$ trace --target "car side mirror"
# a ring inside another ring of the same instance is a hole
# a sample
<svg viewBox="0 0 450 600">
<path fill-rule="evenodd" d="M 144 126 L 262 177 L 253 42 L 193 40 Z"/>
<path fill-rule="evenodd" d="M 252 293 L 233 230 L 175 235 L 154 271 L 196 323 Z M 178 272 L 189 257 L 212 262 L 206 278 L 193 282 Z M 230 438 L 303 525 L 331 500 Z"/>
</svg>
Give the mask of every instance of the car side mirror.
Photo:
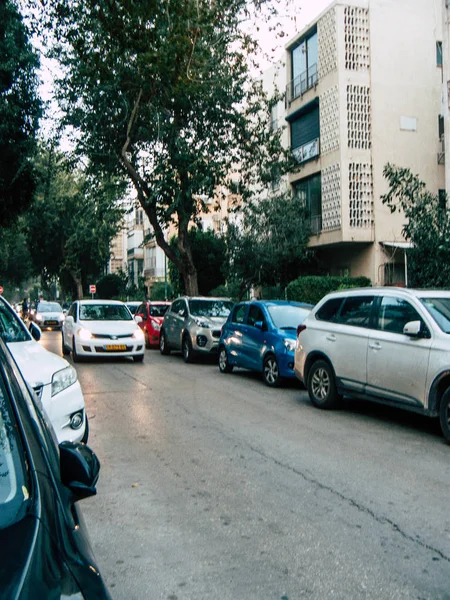
<svg viewBox="0 0 450 600">
<path fill-rule="evenodd" d="M 74 320 L 73 316 L 69 315 L 67 315 L 65 319 L 65 322 L 71 324 L 75 321 Z"/>
<path fill-rule="evenodd" d="M 40 340 L 42 332 L 38 325 L 37 325 L 33 322 L 31 322 L 29 326 L 29 329 L 30 333 L 35 340 L 38 341 Z"/>
<path fill-rule="evenodd" d="M 96 455 L 89 447 L 82 443 L 65 441 L 59 444 L 61 481 L 71 491 L 75 501 L 92 496 L 96 494 L 96 485 L 99 477 L 100 463 Z"/>
<path fill-rule="evenodd" d="M 265 329 L 265 326 L 263 321 L 256 321 L 254 324 L 255 327 L 262 331 L 266 330 Z"/>
<path fill-rule="evenodd" d="M 423 334 L 421 321 L 417 320 L 418 321 L 411 321 L 406 323 L 403 329 L 403 333 L 408 336 L 411 337 L 419 337 Z"/>
<path fill-rule="evenodd" d="M 136 323 L 138 324 L 143 322 L 143 319 L 141 315 L 136 315 L 134 318 Z"/>
</svg>

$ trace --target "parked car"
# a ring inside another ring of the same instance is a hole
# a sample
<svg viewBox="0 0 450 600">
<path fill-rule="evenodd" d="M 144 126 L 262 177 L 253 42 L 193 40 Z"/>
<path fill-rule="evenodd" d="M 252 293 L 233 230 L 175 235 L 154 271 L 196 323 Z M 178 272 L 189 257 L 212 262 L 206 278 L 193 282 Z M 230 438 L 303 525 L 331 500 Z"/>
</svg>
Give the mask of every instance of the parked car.
<svg viewBox="0 0 450 600">
<path fill-rule="evenodd" d="M 299 328 L 295 357 L 295 374 L 307 386 L 311 402 L 318 408 L 329 409 L 337 407 L 344 394 L 406 409 L 432 417 L 439 416 L 442 432 L 450 444 L 450 292 L 430 290 L 423 291 L 397 288 L 366 288 L 332 293 L 324 297 Z"/>
<path fill-rule="evenodd" d="M 135 315 L 138 308 L 141 304 L 141 302 L 139 301 L 129 301 L 125 303 L 127 304 L 126 305 L 129 309 L 133 316 L 134 315 Z"/>
<path fill-rule="evenodd" d="M 219 345 L 219 368 L 222 373 L 230 373 L 234 367 L 238 367 L 261 372 L 265 383 L 269 386 L 278 386 L 282 379 L 295 378 L 294 369 L 294 354 L 297 326 L 302 323 L 313 307 L 312 304 L 274 300 L 261 300 L 259 301 L 241 302 L 234 307 L 222 329 Z"/>
<path fill-rule="evenodd" d="M 37 304 L 31 316 L 31 311 L 30 313 L 30 319 L 31 319 L 42 328 L 48 329 L 61 330 L 63 321 L 64 321 L 65 317 L 63 309 L 59 303 L 40 300 Z"/>
<path fill-rule="evenodd" d="M 146 348 L 159 347 L 160 331 L 162 322 L 167 311 L 171 304 L 170 302 L 162 301 L 150 301 L 140 304 L 135 313 L 135 320 L 144 333 L 145 339 Z"/>
<path fill-rule="evenodd" d="M 88 420 L 86 415 L 84 397 L 77 376 L 76 370 L 65 359 L 47 350 L 38 343 L 41 336 L 41 329 L 34 323 L 30 323 L 29 330 L 4 298 L 0 296 L 0 336 L 7 345 L 19 367 L 24 377 L 34 390 L 41 401 L 53 425 L 59 442 L 66 440 L 87 442 L 88 436 Z"/>
<path fill-rule="evenodd" d="M 135 362 L 143 362 L 145 347 L 144 335 L 129 310 L 123 302 L 112 300 L 79 300 L 72 304 L 66 316 L 62 330 L 62 351 L 65 356 L 72 352 L 72 357 L 74 362 L 89 358 L 102 357 L 132 357 Z"/>
<path fill-rule="evenodd" d="M 95 454 L 84 444 L 64 441 L 58 447 L 43 407 L 37 405 L 38 399 L 27 385 L 4 343 L 0 340 L 0 463 L 1 467 L 0 490 L 0 582 L 1 596 L 8 599 L 31 598 L 84 598 L 88 600 L 110 600 L 110 596 L 96 565 L 84 523 L 75 503 L 79 500 L 94 495 L 99 474 L 100 464 Z"/>
<path fill-rule="evenodd" d="M 160 354 L 169 354 L 171 350 L 181 350 L 185 362 L 192 362 L 198 354 L 209 354 L 217 352 L 221 329 L 226 320 L 233 305 L 233 301 L 227 298 L 191 297 L 184 296 L 175 300 L 166 312 L 160 333 Z"/>
</svg>

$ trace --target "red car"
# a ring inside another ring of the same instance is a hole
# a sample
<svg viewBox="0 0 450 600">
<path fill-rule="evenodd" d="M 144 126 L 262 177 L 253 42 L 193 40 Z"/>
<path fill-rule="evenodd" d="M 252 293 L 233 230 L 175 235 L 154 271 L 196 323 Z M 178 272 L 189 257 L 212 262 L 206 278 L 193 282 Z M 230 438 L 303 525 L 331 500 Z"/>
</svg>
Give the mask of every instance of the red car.
<svg viewBox="0 0 450 600">
<path fill-rule="evenodd" d="M 145 336 L 145 342 L 146 348 L 155 348 L 159 347 L 160 331 L 161 325 L 165 314 L 171 303 L 166 301 L 149 301 L 141 304 L 137 309 L 134 316 L 139 326 L 143 331 Z"/>
</svg>

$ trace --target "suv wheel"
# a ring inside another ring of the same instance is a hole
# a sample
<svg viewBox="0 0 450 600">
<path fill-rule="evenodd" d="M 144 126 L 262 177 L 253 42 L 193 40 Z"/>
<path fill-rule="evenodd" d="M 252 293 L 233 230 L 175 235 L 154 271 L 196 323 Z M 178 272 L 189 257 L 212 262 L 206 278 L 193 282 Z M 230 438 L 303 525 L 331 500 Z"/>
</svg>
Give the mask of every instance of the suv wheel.
<svg viewBox="0 0 450 600">
<path fill-rule="evenodd" d="M 186 334 L 185 334 L 182 341 L 182 352 L 183 358 L 186 363 L 190 363 L 193 362 L 194 358 L 194 354 L 191 341 L 188 335 Z"/>
<path fill-rule="evenodd" d="M 440 424 L 442 432 L 446 440 L 450 445 L 450 388 L 448 388 L 441 399 L 439 415 L 440 419 Z"/>
<path fill-rule="evenodd" d="M 337 392 L 334 374 L 332 369 L 329 363 L 323 360 L 317 360 L 312 366 L 309 372 L 308 379 L 308 384 L 307 386 L 311 403 L 318 408 L 325 409 L 332 409 L 338 406 L 340 398 Z"/>
<path fill-rule="evenodd" d="M 166 336 L 164 330 L 161 330 L 159 344 L 160 352 L 162 355 L 166 355 L 170 354 L 170 349 L 167 344 Z"/>
<path fill-rule="evenodd" d="M 228 355 L 225 348 L 221 347 L 219 351 L 219 368 L 222 374 L 223 373 L 231 373 L 233 369 L 233 366 L 229 364 Z"/>
<path fill-rule="evenodd" d="M 263 377 L 265 384 L 271 387 L 277 387 L 280 383 L 280 377 L 278 364 L 275 355 L 270 355 L 265 357 L 263 367 Z"/>
</svg>

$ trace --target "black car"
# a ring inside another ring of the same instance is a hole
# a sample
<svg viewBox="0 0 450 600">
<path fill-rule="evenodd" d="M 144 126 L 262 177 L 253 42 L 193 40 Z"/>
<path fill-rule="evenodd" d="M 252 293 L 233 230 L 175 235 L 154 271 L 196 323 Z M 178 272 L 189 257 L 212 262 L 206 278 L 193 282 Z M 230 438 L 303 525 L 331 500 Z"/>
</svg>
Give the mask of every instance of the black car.
<svg viewBox="0 0 450 600">
<path fill-rule="evenodd" d="M 111 599 L 95 562 L 82 518 L 77 509 L 76 501 L 95 494 L 100 466 L 98 459 L 89 447 L 81 443 L 63 442 L 57 447 L 56 439 L 37 398 L 25 382 L 3 341 L 0 341 L 0 596 L 9 600 L 31 598 Z"/>
</svg>

